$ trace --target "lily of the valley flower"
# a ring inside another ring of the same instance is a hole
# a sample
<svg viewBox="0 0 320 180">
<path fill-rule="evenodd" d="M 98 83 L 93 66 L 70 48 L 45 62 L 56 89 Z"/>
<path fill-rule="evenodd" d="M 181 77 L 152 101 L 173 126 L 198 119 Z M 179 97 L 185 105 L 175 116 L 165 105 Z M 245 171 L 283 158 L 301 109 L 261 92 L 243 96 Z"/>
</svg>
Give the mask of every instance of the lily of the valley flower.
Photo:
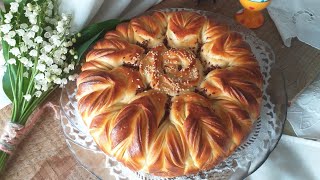
<svg viewBox="0 0 320 180">
<path fill-rule="evenodd" d="M 3 40 L 7 42 L 12 47 L 9 52 L 11 57 L 7 62 L 9 64 L 16 65 L 18 60 L 25 68 L 23 74 L 24 78 L 28 75 L 32 76 L 34 80 L 34 90 L 24 95 L 24 98 L 29 101 L 31 97 L 35 96 L 38 97 L 54 85 L 65 85 L 68 80 L 75 80 L 76 75 L 68 74 L 74 70 L 75 63 L 73 62 L 76 55 L 73 49 L 69 50 L 75 41 L 71 38 L 69 41 L 66 37 L 70 36 L 70 17 L 64 14 L 61 15 L 53 14 L 55 6 L 56 0 L 47 0 L 46 3 L 45 9 L 42 7 L 35 1 L 28 3 L 23 8 L 24 12 L 19 12 L 24 14 L 28 21 L 19 25 L 13 22 L 16 19 L 12 19 L 18 14 L 19 4 L 20 0 L 16 0 L 16 2 L 10 3 L 10 11 L 4 15 L 5 18 L 4 23 L 6 24 L 1 25 L 0 30 L 4 35 Z M 65 57 L 67 57 L 68 53 L 72 55 L 71 61 Z"/>
<path fill-rule="evenodd" d="M 16 124 L 23 127 L 31 115 L 56 87 L 62 86 L 66 85 L 68 81 L 73 81 L 77 78 L 78 74 L 73 74 L 77 66 L 80 65 L 78 56 L 83 57 L 85 52 L 98 38 L 95 34 L 100 34 L 105 30 L 113 28 L 121 21 L 115 20 L 110 20 L 110 24 L 100 23 L 82 31 L 86 34 L 81 38 L 81 34 L 72 35 L 70 31 L 70 24 L 71 16 L 64 14 L 59 14 L 59 0 L 9 0 L 5 2 L 5 11 L 0 10 L 0 40 L 2 43 L 3 51 L 0 50 L 0 66 L 4 65 L 5 72 L 0 71 L 3 75 L 3 90 L 12 102 L 12 111 L 10 123 Z M 0 138 L 0 155 L 0 172 L 4 169 L 7 161 L 15 148 L 15 144 L 9 141 Z M 80 38 L 78 43 L 76 38 Z M 11 138 L 15 140 L 15 136 Z"/>
</svg>

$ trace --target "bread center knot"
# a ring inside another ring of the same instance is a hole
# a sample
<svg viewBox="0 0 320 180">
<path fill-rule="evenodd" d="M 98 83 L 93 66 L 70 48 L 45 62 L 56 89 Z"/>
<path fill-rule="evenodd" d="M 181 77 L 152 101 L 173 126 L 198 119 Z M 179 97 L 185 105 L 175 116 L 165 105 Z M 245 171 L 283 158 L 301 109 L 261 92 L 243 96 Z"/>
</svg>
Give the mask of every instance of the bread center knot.
<svg viewBox="0 0 320 180">
<path fill-rule="evenodd" d="M 188 91 L 193 91 L 203 79 L 203 67 L 199 59 L 197 59 L 195 55 L 192 51 L 185 49 L 173 49 L 175 48 L 168 49 L 162 45 L 151 49 L 147 54 L 142 60 L 140 64 L 140 73 L 144 75 L 147 83 L 149 84 L 151 88 L 164 92 L 171 96 L 175 96 L 183 92 Z"/>
</svg>

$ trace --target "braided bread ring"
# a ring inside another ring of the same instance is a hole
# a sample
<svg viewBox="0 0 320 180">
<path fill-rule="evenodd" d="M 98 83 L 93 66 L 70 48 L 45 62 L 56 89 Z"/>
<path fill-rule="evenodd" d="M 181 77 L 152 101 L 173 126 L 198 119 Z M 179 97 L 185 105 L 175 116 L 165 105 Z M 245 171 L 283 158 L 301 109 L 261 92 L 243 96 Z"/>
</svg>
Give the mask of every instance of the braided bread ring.
<svg viewBox="0 0 320 180">
<path fill-rule="evenodd" d="M 211 169 L 227 157 L 240 145 L 250 132 L 253 124 L 259 116 L 262 96 L 262 86 L 263 80 L 258 63 L 252 54 L 250 47 L 242 38 L 240 34 L 231 31 L 228 27 L 199 14 L 187 11 L 178 11 L 169 13 L 159 12 L 134 18 L 129 22 L 119 24 L 115 30 L 106 33 L 103 39 L 98 42 L 87 55 L 86 60 L 77 82 L 78 89 L 77 96 L 79 110 L 84 121 L 101 150 L 115 158 L 133 171 L 141 171 L 164 177 L 172 177 L 192 174 L 201 171 Z"/>
</svg>

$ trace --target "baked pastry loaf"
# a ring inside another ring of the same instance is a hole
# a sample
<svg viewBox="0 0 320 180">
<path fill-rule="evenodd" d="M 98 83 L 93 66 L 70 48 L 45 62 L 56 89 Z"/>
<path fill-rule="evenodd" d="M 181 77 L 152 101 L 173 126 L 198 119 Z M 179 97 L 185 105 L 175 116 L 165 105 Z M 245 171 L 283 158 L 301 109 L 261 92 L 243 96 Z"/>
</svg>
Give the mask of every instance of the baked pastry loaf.
<svg viewBox="0 0 320 180">
<path fill-rule="evenodd" d="M 107 154 L 114 157 L 133 171 L 143 171 L 157 176 L 170 177 L 192 174 L 201 171 L 211 169 L 227 157 L 240 145 L 250 132 L 254 121 L 258 118 L 262 96 L 262 89 L 263 81 L 258 62 L 254 57 L 249 46 L 237 32 L 231 31 L 228 27 L 199 14 L 187 11 L 169 12 L 159 12 L 134 18 L 129 22 L 119 24 L 115 30 L 106 33 L 103 39 L 98 42 L 86 56 L 86 62 L 77 81 L 78 92 L 77 93 L 78 107 L 82 117 L 99 147 Z"/>
</svg>

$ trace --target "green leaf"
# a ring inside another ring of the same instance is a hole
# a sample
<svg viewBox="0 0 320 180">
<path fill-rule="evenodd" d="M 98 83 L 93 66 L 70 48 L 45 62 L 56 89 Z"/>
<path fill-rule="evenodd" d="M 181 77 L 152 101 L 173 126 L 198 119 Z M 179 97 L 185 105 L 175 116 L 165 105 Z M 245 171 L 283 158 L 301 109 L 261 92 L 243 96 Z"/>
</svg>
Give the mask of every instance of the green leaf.
<svg viewBox="0 0 320 180">
<path fill-rule="evenodd" d="M 30 83 L 30 81 L 31 79 L 27 77 L 25 77 L 23 78 L 22 93 L 25 94 L 26 94 L 28 87 L 28 86 Z"/>
<path fill-rule="evenodd" d="M 4 92 L 11 101 L 12 103 L 13 101 L 13 94 L 10 80 L 9 73 L 10 70 L 8 68 L 2 79 L 2 84 L 3 90 Z M 8 43 L 3 40 L 2 39 L 2 44 L 3 56 L 6 61 L 8 61 L 9 57 L 9 47 Z"/>
<path fill-rule="evenodd" d="M 120 22 L 121 21 L 116 19 L 112 19 L 100 23 L 94 24 L 86 28 L 80 32 L 82 36 L 78 39 L 77 38 L 77 42 L 75 45 L 76 50 L 78 54 L 78 61 L 80 61 L 83 57 L 84 53 L 90 48 L 93 43 L 94 43 L 103 36 L 105 32 L 114 29 Z"/>
<path fill-rule="evenodd" d="M 11 2 L 15 2 L 15 0 L 3 0 L 4 6 L 6 11 L 8 12 L 10 9 L 10 4 Z M 27 1 L 31 1 L 29 0 L 22 0 L 19 4 L 19 11 L 20 13 L 23 9 L 23 8 L 25 5 Z"/>
<path fill-rule="evenodd" d="M 15 2 L 15 0 L 3 0 L 4 6 L 6 11 L 8 11 L 10 8 L 10 4 L 11 2 Z"/>
<path fill-rule="evenodd" d="M 7 42 L 3 40 L 2 41 L 2 46 L 3 52 L 3 56 L 6 61 L 9 59 L 9 46 Z M 3 36 L 3 34 L 0 35 Z"/>
<path fill-rule="evenodd" d="M 113 29 L 120 23 L 120 20 L 116 19 L 110 19 L 112 20 L 107 20 L 99 23 L 93 24 L 87 27 L 80 31 L 81 35 L 81 37 L 77 38 L 77 43 L 76 41 L 75 47 L 79 46 L 84 43 L 88 41 L 93 37 L 100 33 L 102 32 L 100 31 L 105 31 Z"/>
<path fill-rule="evenodd" d="M 94 42 L 96 42 L 103 33 L 103 31 L 101 31 L 101 32 L 97 34 L 86 42 L 77 48 L 76 48 L 79 59 L 78 57 L 78 64 L 82 59 L 84 54 L 90 47 Z"/>
<path fill-rule="evenodd" d="M 15 0 L 3 0 L 4 5 L 10 5 L 11 2 L 15 2 Z M 19 3 L 22 3 L 23 4 L 29 0 L 21 0 L 23 1 Z"/>
<path fill-rule="evenodd" d="M 10 69 L 7 69 L 3 77 L 2 81 L 3 87 L 2 87 L 5 93 L 9 99 L 13 102 L 13 91 L 11 85 L 10 79 L 9 77 L 9 73 Z M 6 62 L 9 58 L 9 47 L 8 43 L 3 40 L 2 41 L 3 56 L 5 60 Z M 0 35 L 3 36 L 3 34 Z"/>
<path fill-rule="evenodd" d="M 0 13 L 1 23 L 3 23 L 4 19 L 4 14 L 3 10 L 0 9 Z"/>
<path fill-rule="evenodd" d="M 7 65 L 7 69 L 3 77 L 2 81 L 3 85 L 3 89 L 8 98 L 13 102 L 14 98 L 13 97 L 13 87 L 12 89 L 9 73 L 11 71 L 13 76 L 12 77 L 13 83 L 15 83 L 16 77 L 16 70 L 13 66 L 12 69 L 9 69 Z M 6 62 L 9 58 L 9 47 L 8 43 L 3 40 L 2 41 L 3 56 L 5 60 Z"/>
<path fill-rule="evenodd" d="M 13 94 L 10 80 L 9 75 L 9 70 L 8 68 L 4 75 L 2 81 L 3 85 L 3 89 L 8 98 L 11 100 L 12 103 L 14 99 L 13 97 Z"/>
<path fill-rule="evenodd" d="M 18 19 L 19 24 L 25 23 L 29 22 L 28 18 L 26 17 L 24 13 L 19 13 L 21 14 L 17 17 Z M 28 0 L 23 0 L 18 4 L 20 4 L 19 7 L 19 12 L 24 12 L 24 8 L 26 5 Z"/>
<path fill-rule="evenodd" d="M 15 2 L 15 0 L 3 0 L 3 3 L 6 4 L 10 4 L 11 2 Z"/>
</svg>

